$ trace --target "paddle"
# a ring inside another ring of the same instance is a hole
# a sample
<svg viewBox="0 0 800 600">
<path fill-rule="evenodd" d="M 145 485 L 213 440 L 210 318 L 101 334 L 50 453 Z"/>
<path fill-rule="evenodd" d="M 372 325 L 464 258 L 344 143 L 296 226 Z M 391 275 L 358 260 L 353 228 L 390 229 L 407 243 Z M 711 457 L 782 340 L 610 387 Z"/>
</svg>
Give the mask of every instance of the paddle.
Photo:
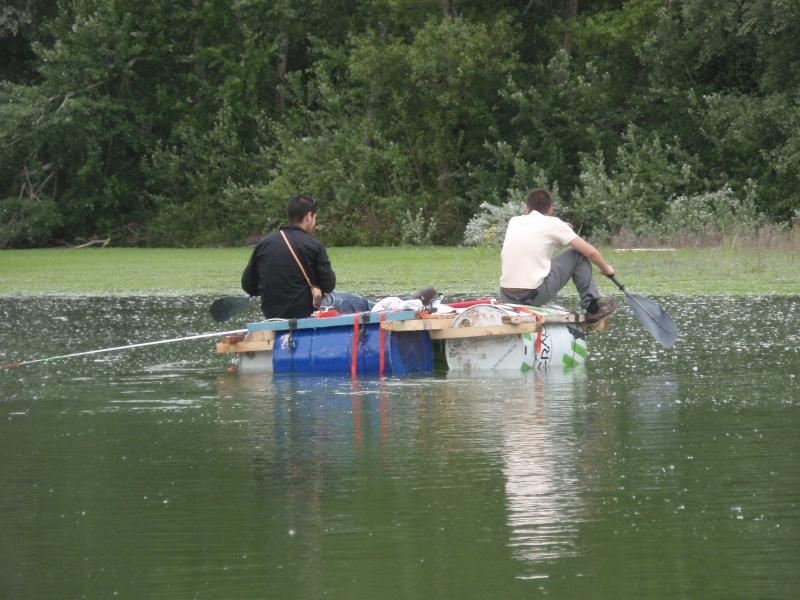
<svg viewBox="0 0 800 600">
<path fill-rule="evenodd" d="M 54 360 L 87 355 L 136 348 L 182 341 L 199 339 L 246 333 L 248 329 L 201 334 L 184 337 L 140 343 L 123 346 L 100 349 L 38 359 L 11 363 L 0 365 L 0 369 L 3 369 L 25 365 Z"/>
<path fill-rule="evenodd" d="M 624 285 L 613 276 L 608 277 L 626 294 L 631 309 L 634 315 L 656 341 L 665 347 L 670 348 L 675 344 L 678 334 L 677 326 L 671 317 L 657 304 L 651 300 L 629 292 Z"/>
<path fill-rule="evenodd" d="M 216 322 L 224 322 L 246 310 L 250 304 L 251 296 L 227 296 L 216 300 L 210 305 L 209 310 L 212 317 Z"/>
</svg>

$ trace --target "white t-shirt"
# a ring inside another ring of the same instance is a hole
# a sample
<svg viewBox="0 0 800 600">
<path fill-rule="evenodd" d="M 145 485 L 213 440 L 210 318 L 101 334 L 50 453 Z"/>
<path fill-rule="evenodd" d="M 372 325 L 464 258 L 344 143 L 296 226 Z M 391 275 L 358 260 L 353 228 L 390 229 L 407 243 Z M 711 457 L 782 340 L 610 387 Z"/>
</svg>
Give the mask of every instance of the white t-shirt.
<svg viewBox="0 0 800 600">
<path fill-rule="evenodd" d="M 509 222 L 501 254 L 502 272 L 500 282 L 501 287 L 510 288 L 535 289 L 539 287 L 550 270 L 551 258 L 557 245 L 567 245 L 578 236 L 567 223 L 556 217 L 543 215 L 536 211 L 531 211 L 529 214 L 512 218 Z"/>
</svg>

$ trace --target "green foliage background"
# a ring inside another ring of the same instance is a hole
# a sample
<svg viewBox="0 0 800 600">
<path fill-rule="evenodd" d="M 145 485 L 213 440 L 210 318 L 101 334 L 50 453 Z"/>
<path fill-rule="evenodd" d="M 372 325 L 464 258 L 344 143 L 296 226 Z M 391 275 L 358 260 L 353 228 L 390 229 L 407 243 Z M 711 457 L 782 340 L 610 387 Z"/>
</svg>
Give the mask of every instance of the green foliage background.
<svg viewBox="0 0 800 600">
<path fill-rule="evenodd" d="M 319 236 L 331 246 L 459 243 L 483 203 L 499 207 L 540 185 L 557 190 L 559 208 L 581 232 L 601 239 L 624 229 L 643 236 L 674 229 L 676 215 L 719 211 L 721 195 L 727 206 L 748 206 L 747 220 L 792 226 L 800 209 L 800 3 L 780 0 L 345 0 L 9 0 L 0 9 L 0 248 L 43 247 L 111 237 L 113 245 L 200 246 L 240 244 L 281 223 L 287 198 L 300 191 L 314 195 L 322 204 Z"/>
</svg>

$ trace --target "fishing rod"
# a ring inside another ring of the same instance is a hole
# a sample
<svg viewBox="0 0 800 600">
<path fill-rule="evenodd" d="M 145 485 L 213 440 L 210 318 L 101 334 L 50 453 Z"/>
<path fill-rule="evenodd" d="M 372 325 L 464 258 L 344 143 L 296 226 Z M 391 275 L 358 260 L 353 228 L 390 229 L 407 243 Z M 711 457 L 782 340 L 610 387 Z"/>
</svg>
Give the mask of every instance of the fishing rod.
<svg viewBox="0 0 800 600">
<path fill-rule="evenodd" d="M 201 334 L 179 338 L 147 342 L 115 347 L 74 353 L 65 355 L 11 363 L 0 365 L 0 369 L 4 369 L 19 366 L 54 360 L 88 355 L 122 350 L 143 347 L 182 341 L 246 333 L 248 329 L 241 329 L 232 331 Z"/>
</svg>

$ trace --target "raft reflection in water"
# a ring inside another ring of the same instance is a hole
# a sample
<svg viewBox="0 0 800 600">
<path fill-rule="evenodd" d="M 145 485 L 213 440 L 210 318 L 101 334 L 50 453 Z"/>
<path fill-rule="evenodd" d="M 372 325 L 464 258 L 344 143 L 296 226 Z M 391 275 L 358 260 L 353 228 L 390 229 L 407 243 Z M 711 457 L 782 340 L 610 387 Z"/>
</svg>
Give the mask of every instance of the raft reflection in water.
<svg viewBox="0 0 800 600">
<path fill-rule="evenodd" d="M 387 527 L 386 535 L 396 535 L 388 523 L 374 524 L 375 514 L 393 514 L 400 523 L 421 518 L 415 513 L 442 502 L 459 517 L 460 540 L 473 535 L 475 544 L 487 533 L 477 523 L 495 521 L 514 557 L 528 566 L 514 574 L 516 578 L 546 577 L 544 565 L 553 560 L 574 555 L 580 524 L 591 518 L 581 492 L 584 453 L 597 428 L 580 421 L 586 417 L 587 390 L 585 369 L 579 367 L 542 372 L 477 374 L 449 372 L 444 377 L 362 378 L 311 376 L 236 375 L 219 378 L 219 394 L 248 399 L 252 417 L 247 422 L 261 456 L 254 474 L 265 487 L 276 473 L 283 473 L 287 502 L 293 506 L 291 521 L 308 522 L 307 510 L 329 522 L 326 506 L 338 505 L 335 489 L 344 481 L 359 482 L 346 504 L 365 509 L 350 513 L 348 527 Z M 474 514 L 476 503 L 483 502 L 475 479 L 499 480 L 503 491 L 502 502 L 492 505 L 493 515 Z M 381 488 L 379 507 L 372 493 Z M 448 520 L 456 517 L 444 512 L 438 518 Z M 302 496 L 313 503 L 297 502 Z"/>
<path fill-rule="evenodd" d="M 547 564 L 579 553 L 577 544 L 580 524 L 590 518 L 587 507 L 581 497 L 580 465 L 582 452 L 579 421 L 584 410 L 587 396 L 586 372 L 583 366 L 522 373 L 496 373 L 491 377 L 472 377 L 471 386 L 490 390 L 496 411 L 486 425 L 494 428 L 504 482 L 506 517 L 509 534 L 508 544 L 514 558 L 526 565 L 515 577 L 522 579 L 548 578 Z M 468 373 L 450 374 L 447 379 L 469 381 Z"/>
</svg>

